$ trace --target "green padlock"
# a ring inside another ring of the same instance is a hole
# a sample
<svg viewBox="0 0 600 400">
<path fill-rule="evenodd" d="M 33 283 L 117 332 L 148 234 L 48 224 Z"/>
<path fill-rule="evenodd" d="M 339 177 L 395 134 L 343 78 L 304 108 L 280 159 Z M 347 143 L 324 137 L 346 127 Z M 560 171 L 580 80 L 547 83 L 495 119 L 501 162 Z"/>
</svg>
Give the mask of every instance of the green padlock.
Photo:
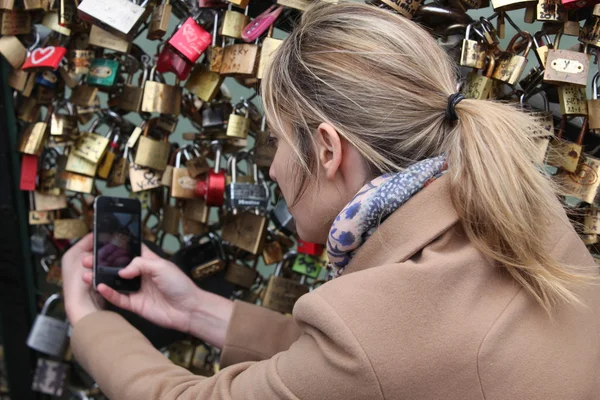
<svg viewBox="0 0 600 400">
<path fill-rule="evenodd" d="M 291 268 L 293 272 L 315 279 L 318 278 L 322 268 L 319 262 L 309 255 L 300 253 L 296 256 L 294 260 Z"/>
<path fill-rule="evenodd" d="M 119 75 L 120 62 L 116 60 L 97 58 L 92 61 L 87 78 L 86 83 L 90 85 L 106 87 L 113 87 L 115 84 Z"/>
</svg>

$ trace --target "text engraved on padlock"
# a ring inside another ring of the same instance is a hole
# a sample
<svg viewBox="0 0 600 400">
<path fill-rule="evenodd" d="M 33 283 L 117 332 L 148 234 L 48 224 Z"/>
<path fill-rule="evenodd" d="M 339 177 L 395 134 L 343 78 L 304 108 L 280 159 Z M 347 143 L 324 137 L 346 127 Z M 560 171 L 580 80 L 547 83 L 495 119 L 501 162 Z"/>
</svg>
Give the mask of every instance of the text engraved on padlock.
<svg viewBox="0 0 600 400">
<path fill-rule="evenodd" d="M 572 196 L 588 203 L 593 204 L 600 184 L 599 176 L 600 170 L 600 160 L 592 157 L 586 156 L 584 161 L 578 164 L 575 172 L 562 175 L 562 179 L 559 181 L 568 194 Z"/>
<path fill-rule="evenodd" d="M 229 198 L 231 202 L 231 206 L 235 208 L 256 207 L 265 209 L 268 204 L 268 194 L 264 186 L 258 184 L 236 183 L 231 183 L 229 189 Z"/>
<path fill-rule="evenodd" d="M 161 176 L 160 172 L 143 167 L 136 164 L 130 164 L 129 170 L 129 174 L 131 186 L 133 191 L 135 192 L 152 189 L 161 186 Z"/>
</svg>

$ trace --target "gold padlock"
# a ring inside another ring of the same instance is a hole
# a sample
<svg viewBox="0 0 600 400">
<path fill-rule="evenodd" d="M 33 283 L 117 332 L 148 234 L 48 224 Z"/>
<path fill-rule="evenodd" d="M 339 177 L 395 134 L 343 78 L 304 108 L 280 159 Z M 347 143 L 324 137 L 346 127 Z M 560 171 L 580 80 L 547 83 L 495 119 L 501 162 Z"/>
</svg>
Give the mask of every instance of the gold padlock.
<svg viewBox="0 0 600 400">
<path fill-rule="evenodd" d="M 587 100 L 588 118 L 589 124 L 589 128 L 593 130 L 600 129 L 600 99 L 598 99 L 598 85 L 599 73 L 597 72 L 594 76 L 592 83 L 592 99 Z"/>
<path fill-rule="evenodd" d="M 109 144 L 109 139 L 101 135 L 91 132 L 96 129 L 97 124 L 94 124 L 90 129 L 91 131 L 83 133 L 73 149 L 73 153 L 78 156 L 84 158 L 89 161 L 97 164 L 103 156 Z"/>
<path fill-rule="evenodd" d="M 577 166 L 575 172 L 563 172 L 556 175 L 555 180 L 557 181 L 564 193 L 590 204 L 594 204 L 600 183 L 600 159 L 582 153 L 582 160 Z"/>
<path fill-rule="evenodd" d="M 284 258 L 277 266 L 274 274 L 270 277 L 262 304 L 266 307 L 282 313 L 291 313 L 295 303 L 300 297 L 309 291 L 308 287 L 300 282 L 280 276 L 282 274 L 284 264 L 288 263 L 296 254 L 291 253 L 287 253 Z"/>
<path fill-rule="evenodd" d="M 135 164 L 131 155 L 131 153 L 128 154 L 129 160 L 128 167 L 130 184 L 132 192 L 138 192 L 153 189 L 161 186 L 161 172 Z"/>
<path fill-rule="evenodd" d="M 169 85 L 154 81 L 156 72 L 156 66 L 154 66 L 151 71 L 149 78 L 144 87 L 144 96 L 141 107 L 141 111 L 155 113 L 168 114 L 176 116 L 180 114 L 180 110 L 182 97 L 182 89 L 179 85 L 179 81 L 177 78 L 175 86 Z"/>
<path fill-rule="evenodd" d="M 89 85 L 81 84 L 75 88 L 72 92 L 70 97 L 69 102 L 77 106 L 85 107 L 89 107 L 93 106 L 97 98 L 98 88 Z"/>
<path fill-rule="evenodd" d="M 120 139 L 119 132 L 115 131 L 111 140 L 109 144 L 108 149 L 105 153 L 98 166 L 97 174 L 99 178 L 104 179 L 108 179 L 109 177 L 116 159 L 117 159 L 120 146 Z"/>
<path fill-rule="evenodd" d="M 18 39 L 14 36 L 4 36 L 0 38 L 0 54 L 5 57 L 9 64 L 15 69 L 20 69 L 21 65 L 24 63 L 27 56 L 27 50 Z"/>
<path fill-rule="evenodd" d="M 246 106 L 246 110 L 244 115 L 235 114 L 239 111 L 240 105 L 238 104 L 234 109 L 232 113 L 229 117 L 227 126 L 226 135 L 228 137 L 245 139 L 248 135 L 250 126 L 249 112 L 249 108 L 250 107 Z"/>
<path fill-rule="evenodd" d="M 222 42 L 220 48 L 216 45 L 218 33 L 218 23 L 219 13 L 215 13 L 212 36 L 212 44 L 207 50 L 208 69 L 212 72 L 220 73 L 221 68 L 223 59 L 224 47 L 226 38 L 222 37 Z"/>
<path fill-rule="evenodd" d="M 64 170 L 71 172 L 92 177 L 96 175 L 98 164 L 91 162 L 84 158 L 77 156 L 74 152 L 70 152 L 68 156 L 66 165 Z"/>
<path fill-rule="evenodd" d="M 19 147 L 19 151 L 22 153 L 40 156 L 43 150 L 48 130 L 48 123 L 51 117 L 53 110 L 53 106 L 48 107 L 46 117 L 44 122 L 39 122 L 28 125 L 22 135 Z"/>
<path fill-rule="evenodd" d="M 158 40 L 162 38 L 166 33 L 168 29 L 169 22 L 172 11 L 172 6 L 169 2 L 169 0 L 165 0 L 162 4 L 155 6 L 151 16 L 150 25 L 148 28 L 147 39 L 152 40 Z"/>
<path fill-rule="evenodd" d="M 187 168 L 181 165 L 184 154 L 182 148 L 177 153 L 173 170 L 173 177 L 171 187 L 171 197 L 178 198 L 191 199 L 195 197 L 196 180 L 191 177 L 190 176 Z"/>
<path fill-rule="evenodd" d="M 539 21 L 560 22 L 564 22 L 567 18 L 567 14 L 562 4 L 561 0 L 539 0 L 536 7 L 537 13 L 536 20 Z"/>
<path fill-rule="evenodd" d="M 219 92 L 222 83 L 224 78 L 217 72 L 213 72 L 201 64 L 195 67 L 187 81 L 186 80 L 185 88 L 204 101 L 211 102 Z"/>
<path fill-rule="evenodd" d="M 5 10 L 0 13 L 0 35 L 23 35 L 31 32 L 32 22 L 31 15 L 29 12 L 22 10 Z"/>
<path fill-rule="evenodd" d="M 492 78 L 508 83 L 510 85 L 514 85 L 519 81 L 524 70 L 527 64 L 527 57 L 532 47 L 533 39 L 529 33 L 525 32 L 520 32 L 513 37 L 507 46 L 507 50 L 501 53 L 496 64 L 496 67 Z M 525 43 L 522 55 L 519 55 L 519 48 L 523 48 L 523 43 Z"/>
<path fill-rule="evenodd" d="M 209 213 L 209 208 L 206 204 L 204 199 L 197 197 L 198 198 L 188 199 L 184 200 L 183 210 L 183 214 L 187 219 L 195 221 L 204 224 L 208 223 Z"/>
<path fill-rule="evenodd" d="M 232 4 L 230 3 L 227 10 L 225 12 L 223 22 L 221 29 L 221 35 L 237 39 L 241 39 L 244 27 L 248 24 L 249 20 L 248 13 L 248 7 L 245 7 L 245 10 L 243 14 L 240 12 L 232 10 Z"/>
<path fill-rule="evenodd" d="M 263 216 L 247 212 L 243 212 L 236 215 L 231 215 L 224 216 L 224 220 L 222 228 L 222 239 L 239 248 L 247 251 L 255 255 L 261 253 L 266 235 L 266 228 L 269 221 Z"/>
<path fill-rule="evenodd" d="M 79 238 L 85 236 L 88 232 L 88 227 L 84 220 L 79 218 L 70 218 L 68 219 L 56 219 L 54 222 L 54 230 L 53 235 L 55 239 L 72 239 Z"/>
<path fill-rule="evenodd" d="M 143 133 L 143 135 L 139 137 L 135 159 L 135 163 L 141 166 L 160 171 L 164 171 L 167 165 L 170 152 L 171 145 L 168 141 L 168 136 L 164 135 L 163 141 L 153 139 L 149 137 L 149 131 L 151 126 L 156 123 L 157 119 L 152 119 L 149 121 L 145 122 Z"/>
<path fill-rule="evenodd" d="M 559 100 L 561 112 L 564 116 L 583 116 L 588 114 L 587 101 L 586 89 L 583 87 L 572 85 L 559 85 L 558 90 Z"/>
<path fill-rule="evenodd" d="M 490 53 L 486 58 L 488 59 L 488 63 L 485 75 L 480 75 L 474 70 L 468 74 L 461 90 L 462 94 L 467 98 L 484 100 L 489 98 L 492 87 L 492 79 L 491 79 L 495 66 L 495 57 Z"/>
<path fill-rule="evenodd" d="M 224 47 L 223 58 L 220 74 L 225 75 L 253 75 L 256 68 L 256 62 L 258 51 L 258 46 L 254 44 L 235 44 Z"/>
<path fill-rule="evenodd" d="M 260 51 L 260 56 L 259 63 L 257 71 L 257 76 L 258 80 L 263 78 L 266 67 L 272 58 L 275 52 L 283 42 L 283 40 L 272 38 L 273 29 L 273 25 L 271 25 L 268 32 L 267 36 L 263 39 Z"/>
<path fill-rule="evenodd" d="M 244 265 L 239 263 L 229 263 L 225 272 L 224 279 L 228 282 L 234 285 L 244 288 L 248 289 L 252 287 L 256 281 L 258 274 L 257 270 Z"/>
<path fill-rule="evenodd" d="M 130 48 L 132 43 L 109 32 L 103 29 L 96 25 L 92 24 L 89 36 L 89 45 L 96 46 L 122 53 L 129 53 Z"/>
</svg>

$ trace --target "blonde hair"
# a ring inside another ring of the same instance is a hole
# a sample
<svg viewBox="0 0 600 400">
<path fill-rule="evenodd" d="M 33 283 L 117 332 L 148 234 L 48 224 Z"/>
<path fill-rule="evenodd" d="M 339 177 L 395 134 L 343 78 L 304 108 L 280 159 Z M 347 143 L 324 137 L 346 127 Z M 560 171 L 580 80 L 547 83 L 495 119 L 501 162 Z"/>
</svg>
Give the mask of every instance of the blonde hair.
<svg viewBox="0 0 600 400">
<path fill-rule="evenodd" d="M 549 230 L 562 209 L 556 198 L 556 190 L 549 178 L 532 160 L 537 147 L 531 133 L 535 124 L 531 118 L 511 105 L 497 102 L 465 99 L 456 106 L 457 122 L 448 121 L 445 117 L 448 96 L 457 91 L 457 72 L 455 64 L 428 33 L 414 22 L 384 10 L 358 3 L 330 4 L 316 1 L 303 15 L 295 29 L 275 53 L 263 79 L 261 91 L 269 126 L 291 144 L 301 170 L 302 187 L 318 166 L 315 159 L 316 142 L 313 134 L 320 123 L 325 121 L 333 125 L 341 136 L 358 149 L 375 174 L 400 171 L 416 161 L 446 153 L 449 170 L 452 200 L 468 237 L 479 250 L 500 263 L 510 275 L 530 293 L 549 314 L 558 301 L 579 303 L 572 285 L 590 280 L 588 276 L 561 264 L 548 253 Z"/>
</svg>

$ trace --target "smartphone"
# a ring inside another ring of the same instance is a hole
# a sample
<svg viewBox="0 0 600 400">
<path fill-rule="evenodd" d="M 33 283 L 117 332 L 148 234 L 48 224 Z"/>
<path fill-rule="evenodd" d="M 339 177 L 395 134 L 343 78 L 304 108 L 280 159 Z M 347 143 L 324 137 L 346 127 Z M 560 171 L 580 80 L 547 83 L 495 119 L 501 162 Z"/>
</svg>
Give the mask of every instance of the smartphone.
<svg viewBox="0 0 600 400">
<path fill-rule="evenodd" d="M 134 292 L 139 290 L 141 286 L 141 278 L 137 277 L 133 279 L 122 279 L 117 273 L 124 268 L 136 257 L 141 255 L 141 203 L 136 199 L 122 198 L 103 196 L 99 196 L 95 199 L 94 232 L 94 242 L 93 253 L 94 257 L 93 274 L 93 284 L 95 289 L 101 282 L 120 292 Z"/>
</svg>

